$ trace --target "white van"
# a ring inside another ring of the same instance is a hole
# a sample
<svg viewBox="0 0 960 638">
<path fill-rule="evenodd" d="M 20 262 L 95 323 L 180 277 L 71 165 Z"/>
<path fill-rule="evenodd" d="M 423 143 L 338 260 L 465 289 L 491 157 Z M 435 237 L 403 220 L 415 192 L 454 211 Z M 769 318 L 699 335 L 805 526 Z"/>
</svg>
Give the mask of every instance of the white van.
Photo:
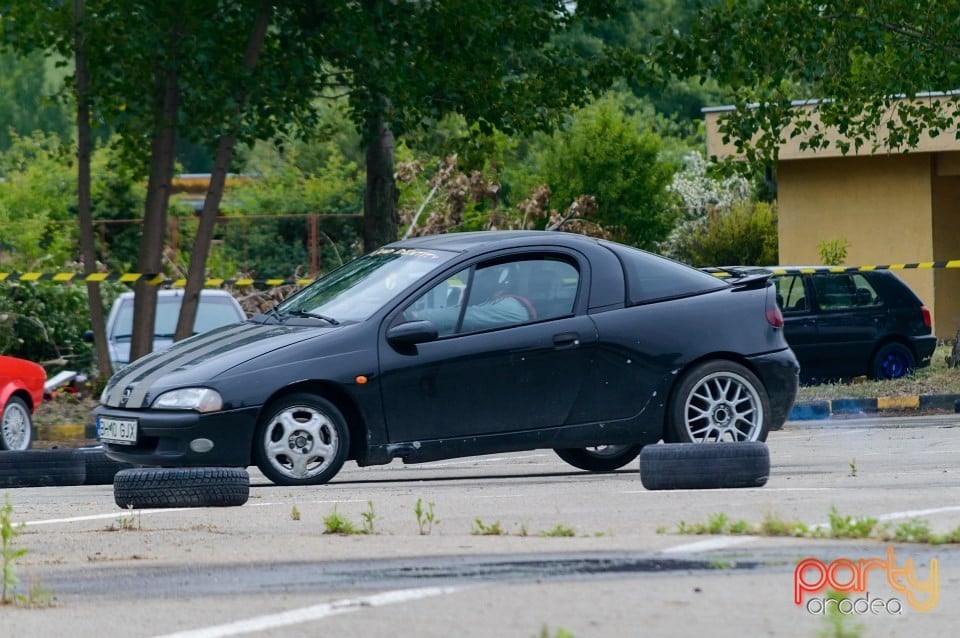
<svg viewBox="0 0 960 638">
<path fill-rule="evenodd" d="M 106 329 L 108 344 L 112 366 L 115 371 L 129 363 L 134 307 L 134 292 L 127 292 L 120 295 L 115 301 L 107 318 Z M 228 324 L 245 321 L 247 317 L 241 306 L 228 291 L 204 288 L 201 292 L 194 327 L 194 335 Z M 154 350 L 164 349 L 172 345 L 184 293 L 182 289 L 158 290 L 157 306 L 153 345 Z"/>
</svg>

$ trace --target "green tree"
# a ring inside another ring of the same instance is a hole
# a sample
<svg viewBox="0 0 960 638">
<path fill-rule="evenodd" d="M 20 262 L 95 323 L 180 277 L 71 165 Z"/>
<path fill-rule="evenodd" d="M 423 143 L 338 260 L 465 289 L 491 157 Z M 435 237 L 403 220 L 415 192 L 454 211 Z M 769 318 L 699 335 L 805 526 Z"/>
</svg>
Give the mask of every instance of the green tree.
<svg viewBox="0 0 960 638">
<path fill-rule="evenodd" d="M 590 195 L 596 200 L 597 208 L 595 219 L 614 238 L 643 248 L 652 249 L 667 236 L 676 221 L 675 202 L 668 190 L 675 168 L 660 160 L 662 140 L 650 131 L 639 118 L 626 116 L 619 101 L 614 97 L 608 96 L 576 112 L 567 127 L 555 133 L 541 160 L 541 173 L 551 192 L 550 203 L 555 208 L 564 208 L 581 195 Z"/>
<path fill-rule="evenodd" d="M 11 51 L 0 51 L 0 152 L 8 150 L 13 142 L 12 135 L 28 136 L 37 131 L 56 135 L 63 139 L 70 139 L 73 123 L 69 109 L 59 98 L 60 84 L 51 70 L 51 65 L 40 50 L 24 56 Z"/>
<path fill-rule="evenodd" d="M 778 238 L 776 210 L 774 205 L 767 203 L 739 202 L 728 211 L 715 210 L 708 216 L 707 223 L 689 236 L 681 247 L 679 258 L 689 264 L 700 267 L 711 266 L 759 265 L 764 267 L 778 263 Z"/>
<path fill-rule="evenodd" d="M 866 152 L 881 147 L 905 151 L 917 145 L 921 135 L 954 134 L 960 121 L 960 95 L 953 91 L 960 83 L 960 46 L 955 36 L 960 28 L 960 12 L 942 3 L 889 0 L 848 2 L 837 0 L 773 0 L 759 3 L 752 0 L 732 0 L 703 9 L 687 30 L 664 37 L 657 60 L 678 77 L 711 78 L 736 89 L 734 101 L 737 108 L 722 120 L 721 131 L 751 159 L 773 159 L 784 139 L 800 137 L 803 148 L 822 149 L 834 144 L 843 152 Z M 809 110 L 797 110 L 795 100 L 806 100 Z M 830 129 L 840 134 L 839 140 L 831 142 Z"/>
</svg>

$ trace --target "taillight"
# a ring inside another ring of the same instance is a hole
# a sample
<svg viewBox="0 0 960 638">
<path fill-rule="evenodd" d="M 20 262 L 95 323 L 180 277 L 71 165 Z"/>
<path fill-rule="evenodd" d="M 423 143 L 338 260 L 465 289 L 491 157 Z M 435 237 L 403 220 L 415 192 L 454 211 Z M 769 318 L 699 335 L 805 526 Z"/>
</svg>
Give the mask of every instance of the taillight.
<svg viewBox="0 0 960 638">
<path fill-rule="evenodd" d="M 781 311 L 778 306 L 774 305 L 772 308 L 768 307 L 765 312 L 768 323 L 775 328 L 780 328 L 784 326 L 784 319 Z"/>
<path fill-rule="evenodd" d="M 932 326 L 932 320 L 930 310 L 925 306 L 921 306 L 921 311 L 924 325 L 929 328 L 933 327 Z"/>
</svg>

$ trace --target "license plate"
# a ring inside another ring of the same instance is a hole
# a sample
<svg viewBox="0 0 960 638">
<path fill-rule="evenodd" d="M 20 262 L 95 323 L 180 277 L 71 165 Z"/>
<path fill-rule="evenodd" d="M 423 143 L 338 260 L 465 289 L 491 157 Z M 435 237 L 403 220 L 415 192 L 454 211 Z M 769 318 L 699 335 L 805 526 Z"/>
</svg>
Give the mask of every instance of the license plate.
<svg viewBox="0 0 960 638">
<path fill-rule="evenodd" d="M 104 417 L 99 417 L 97 425 L 98 437 L 100 441 L 118 444 L 132 445 L 136 443 L 138 424 L 136 419 L 128 419 Z"/>
</svg>

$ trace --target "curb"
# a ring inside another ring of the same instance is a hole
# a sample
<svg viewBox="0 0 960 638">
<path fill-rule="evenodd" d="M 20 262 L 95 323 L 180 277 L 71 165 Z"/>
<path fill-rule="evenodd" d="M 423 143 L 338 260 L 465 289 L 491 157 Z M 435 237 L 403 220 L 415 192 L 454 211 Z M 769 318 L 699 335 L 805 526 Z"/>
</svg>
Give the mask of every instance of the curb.
<svg viewBox="0 0 960 638">
<path fill-rule="evenodd" d="M 836 415 L 877 414 L 894 411 L 900 413 L 907 411 L 925 412 L 930 411 L 949 411 L 960 412 L 960 394 L 949 394 L 947 395 L 914 395 L 895 397 L 885 397 L 854 399 L 842 399 L 796 402 L 788 416 L 788 420 L 799 421 L 828 419 Z"/>
<path fill-rule="evenodd" d="M 77 424 L 35 425 L 34 430 L 34 440 L 39 441 L 79 441 L 97 438 L 96 426 L 92 423 L 87 425 Z"/>
</svg>

